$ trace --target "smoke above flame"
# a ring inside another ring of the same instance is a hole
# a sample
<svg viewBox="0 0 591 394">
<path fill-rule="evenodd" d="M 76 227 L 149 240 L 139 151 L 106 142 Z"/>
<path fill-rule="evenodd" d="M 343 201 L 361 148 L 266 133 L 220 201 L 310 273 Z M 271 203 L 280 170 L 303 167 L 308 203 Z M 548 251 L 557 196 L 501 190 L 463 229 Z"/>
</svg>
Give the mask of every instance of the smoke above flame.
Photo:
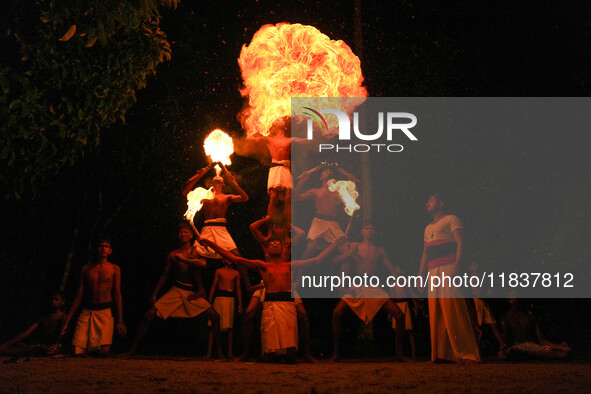
<svg viewBox="0 0 591 394">
<path fill-rule="evenodd" d="M 350 181 L 336 181 L 332 179 L 327 182 L 329 191 L 333 192 L 337 191 L 339 195 L 345 206 L 345 210 L 348 215 L 351 216 L 355 213 L 354 212 L 360 209 L 360 207 L 355 200 L 358 198 L 359 194 L 356 190 L 356 186 L 354 182 Z"/>
<path fill-rule="evenodd" d="M 249 137 L 256 134 L 269 135 L 269 131 L 275 121 L 291 115 L 290 97 L 349 97 L 354 98 L 367 97 L 368 93 L 365 87 L 361 86 L 363 79 L 359 59 L 342 40 L 334 41 L 314 27 L 298 24 L 281 23 L 276 25 L 265 25 L 256 32 L 250 44 L 242 48 L 238 62 L 240 66 L 244 83 L 241 94 L 248 97 L 248 104 L 238 117 Z M 339 109 L 349 113 L 364 100 L 343 100 L 343 107 Z M 337 119 L 333 125 L 329 124 L 329 130 L 333 130 Z M 302 112 L 294 108 L 294 114 Z M 308 106 L 314 105 L 309 101 Z"/>
</svg>

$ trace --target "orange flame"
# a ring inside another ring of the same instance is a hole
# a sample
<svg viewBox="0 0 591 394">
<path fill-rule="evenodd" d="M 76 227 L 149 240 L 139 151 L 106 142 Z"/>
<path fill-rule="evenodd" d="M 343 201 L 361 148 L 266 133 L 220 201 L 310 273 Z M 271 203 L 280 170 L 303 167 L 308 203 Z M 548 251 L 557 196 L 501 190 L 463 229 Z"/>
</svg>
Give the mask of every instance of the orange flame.
<svg viewBox="0 0 591 394">
<path fill-rule="evenodd" d="M 360 209 L 360 206 L 356 202 L 357 197 L 358 199 L 359 194 L 356 190 L 356 186 L 354 182 L 350 181 L 336 181 L 332 179 L 327 182 L 329 191 L 333 192 L 337 191 L 339 195 L 345 206 L 345 211 L 349 216 L 353 216 L 354 212 Z"/>
<path fill-rule="evenodd" d="M 238 62 L 240 66 L 244 83 L 241 95 L 249 97 L 249 105 L 240 113 L 239 117 L 249 137 L 255 134 L 268 135 L 273 122 L 291 114 L 290 97 L 367 97 L 368 93 L 365 87 L 361 86 L 363 79 L 359 59 L 342 40 L 334 41 L 313 27 L 297 24 L 280 23 L 276 25 L 265 25 L 255 34 L 249 46 L 243 46 Z M 349 113 L 364 100 L 343 100 L 342 108 L 335 108 Z M 337 125 L 337 119 L 330 119 L 335 123 L 328 128 Z M 294 108 L 294 113 L 302 113 Z M 314 105 L 308 101 L 307 106 Z"/>
<path fill-rule="evenodd" d="M 214 162 L 218 161 L 225 165 L 230 165 L 231 161 L 229 157 L 234 151 L 232 138 L 226 133 L 219 129 L 216 129 L 211 132 L 205 140 L 203 145 L 205 152 Z M 217 176 L 220 176 L 221 169 L 217 164 L 215 167 Z"/>
<path fill-rule="evenodd" d="M 231 161 L 229 156 L 234 153 L 234 150 L 232 138 L 226 133 L 219 129 L 216 129 L 209 134 L 205 140 L 203 145 L 206 153 L 213 161 L 218 161 L 226 165 L 230 165 Z"/>
<path fill-rule="evenodd" d="M 187 194 L 187 204 L 188 208 L 184 215 L 187 220 L 192 221 L 196 213 L 203 207 L 202 200 L 207 199 L 213 199 L 214 195 L 212 189 L 205 189 L 201 187 L 197 187 L 196 189 L 192 191 Z"/>
</svg>

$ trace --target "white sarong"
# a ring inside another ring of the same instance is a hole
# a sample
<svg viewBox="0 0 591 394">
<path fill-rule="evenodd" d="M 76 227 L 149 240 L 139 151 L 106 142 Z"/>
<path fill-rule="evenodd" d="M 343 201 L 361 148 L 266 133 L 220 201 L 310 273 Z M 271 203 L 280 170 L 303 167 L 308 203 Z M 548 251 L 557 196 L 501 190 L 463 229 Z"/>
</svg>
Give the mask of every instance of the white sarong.
<svg viewBox="0 0 591 394">
<path fill-rule="evenodd" d="M 263 353 L 271 353 L 290 348 L 297 348 L 298 342 L 297 313 L 295 303 L 291 301 L 265 301 L 263 304 L 263 310 L 261 320 L 261 336 Z"/>
<path fill-rule="evenodd" d="M 228 231 L 225 225 L 227 221 L 225 218 L 215 218 L 217 219 L 206 220 L 202 228 L 200 236 L 215 243 L 221 247 L 229 251 L 237 249 L 236 245 Z M 199 254 L 204 258 L 221 259 L 220 255 L 212 249 L 203 247 L 198 241 L 194 241 L 194 246 Z"/>
<path fill-rule="evenodd" d="M 273 160 L 272 163 L 276 165 L 270 167 L 269 172 L 267 189 L 276 188 L 280 188 L 293 189 L 292 180 L 290 166 L 290 160 L 285 160 L 279 161 Z"/>
</svg>

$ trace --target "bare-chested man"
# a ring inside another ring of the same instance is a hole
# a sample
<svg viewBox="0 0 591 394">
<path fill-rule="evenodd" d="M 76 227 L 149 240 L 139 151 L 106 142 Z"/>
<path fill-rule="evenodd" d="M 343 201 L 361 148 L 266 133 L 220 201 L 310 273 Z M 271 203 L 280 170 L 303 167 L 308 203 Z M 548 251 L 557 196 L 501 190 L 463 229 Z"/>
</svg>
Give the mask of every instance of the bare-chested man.
<svg viewBox="0 0 591 394">
<path fill-rule="evenodd" d="M 98 241 L 97 252 L 97 258 L 83 266 L 80 275 L 78 290 L 62 328 L 61 337 L 66 334 L 70 322 L 83 301 L 83 309 L 78 318 L 73 338 L 73 343 L 75 350 L 75 354 L 83 354 L 90 351 L 98 351 L 99 356 L 109 356 L 115 324 L 119 335 L 126 335 L 126 329 L 123 319 L 121 289 L 120 291 L 121 275 L 120 268 L 107 260 L 112 252 L 111 241 L 107 239 L 102 239 Z M 111 307 L 115 307 L 116 319 L 114 319 L 111 311 Z"/>
<path fill-rule="evenodd" d="M 130 350 L 125 356 L 132 357 L 155 316 L 162 319 L 173 318 L 192 318 L 204 313 L 212 325 L 212 330 L 216 344 L 216 353 L 219 358 L 224 358 L 221 351 L 220 334 L 220 318 L 218 314 L 207 300 L 204 288 L 202 283 L 201 270 L 206 268 L 206 263 L 198 254 L 192 244 L 193 234 L 189 224 L 183 223 L 179 225 L 178 236 L 180 246 L 168 254 L 165 266 L 150 299 L 151 307 L 143 317 Z M 171 274 L 174 274 L 175 282 L 169 290 L 157 300 L 157 296 Z"/>
<path fill-rule="evenodd" d="M 12 355 L 14 357 L 4 362 L 17 362 L 21 356 L 33 355 L 46 356 L 58 355 L 61 351 L 61 346 L 58 342 L 62 326 L 65 320 L 66 316 L 63 310 L 65 303 L 64 296 L 60 293 L 55 293 L 51 299 L 51 312 L 34 323 L 24 331 L 20 333 L 12 339 L 0 345 L 0 355 Z M 36 344 L 29 344 L 21 342 L 36 333 Z"/>
<path fill-rule="evenodd" d="M 338 214 L 343 208 L 343 204 L 338 193 L 330 191 L 328 187 L 328 181 L 334 178 L 336 171 L 346 176 L 350 181 L 357 182 L 357 179 L 351 174 L 347 172 L 337 165 L 329 167 L 321 165 L 303 173 L 294 193 L 296 199 L 303 201 L 306 200 L 314 200 L 316 212 L 307 236 L 308 242 L 303 257 L 304 259 L 309 258 L 317 254 L 321 250 L 344 234 L 337 221 Z M 320 177 L 321 187 L 308 190 L 309 191 L 303 192 L 303 187 L 312 174 L 322 169 Z"/>
<path fill-rule="evenodd" d="M 289 223 L 291 219 L 291 190 L 293 186 L 291 172 L 291 144 L 294 139 L 289 136 L 290 117 L 285 117 L 275 121 L 270 130 L 268 136 L 256 135 L 248 138 L 252 141 L 263 141 L 266 145 L 268 149 L 272 160 L 269 172 L 267 187 L 270 200 L 267 212 L 273 222 L 278 223 Z"/>
<path fill-rule="evenodd" d="M 507 300 L 511 306 L 509 310 L 502 316 L 501 323 L 505 337 L 511 346 L 503 348 L 499 353 L 499 358 L 504 359 L 508 358 L 513 360 L 536 359 L 561 359 L 567 357 L 572 348 L 565 342 L 559 344 L 551 342 L 544 337 L 540 329 L 536 315 L 522 305 L 517 298 L 512 297 Z"/>
<path fill-rule="evenodd" d="M 245 191 L 238 185 L 235 178 L 227 169 L 224 164 L 218 163 L 222 168 L 222 173 L 227 179 L 229 184 L 234 187 L 239 194 L 237 195 L 223 193 L 224 179 L 220 176 L 213 177 L 213 198 L 201 200 L 203 204 L 204 224 L 199 237 L 209 239 L 222 245 L 233 253 L 239 254 L 237 247 L 226 228 L 226 216 L 229 206 L 234 203 L 240 203 L 247 202 L 249 198 Z M 195 243 L 199 253 L 204 257 L 219 258 L 219 255 L 212 254 L 205 250 Z"/>
<path fill-rule="evenodd" d="M 291 224 L 291 234 L 288 227 L 284 225 L 273 223 L 269 214 L 263 218 L 252 223 L 249 227 L 251 233 L 262 249 L 266 257 L 268 254 L 268 240 L 272 237 L 280 238 L 283 243 L 282 259 L 285 261 L 291 260 L 292 256 L 292 245 L 297 246 L 304 241 L 306 235 L 304 231 L 298 227 Z M 267 225 L 268 231 L 266 237 L 263 233 L 260 228 Z"/>
<path fill-rule="evenodd" d="M 266 143 L 271 156 L 272 162 L 269 172 L 267 188 L 269 195 L 270 201 L 268 209 L 268 214 L 278 222 L 290 222 L 291 218 L 291 190 L 293 186 L 291 172 L 291 145 L 292 139 L 286 135 L 287 128 L 287 124 L 278 124 L 273 127 L 270 132 L 270 136 L 266 138 Z"/>
<path fill-rule="evenodd" d="M 268 243 L 270 238 L 278 238 L 282 240 L 283 248 L 281 259 L 284 261 L 290 261 L 292 256 L 292 245 L 296 247 L 305 240 L 305 232 L 296 226 L 291 225 L 291 233 L 286 231 L 286 227 L 272 222 L 269 215 L 251 224 L 250 229 L 253 236 L 257 241 L 261 247 L 265 255 L 265 259 L 268 259 L 269 253 L 269 248 Z M 245 345 L 244 352 L 240 359 L 246 362 L 249 358 L 250 344 L 252 336 L 252 330 L 254 326 L 254 321 L 258 312 L 262 306 L 265 298 L 266 289 L 263 286 L 254 292 L 244 317 L 244 341 Z M 310 326 L 308 316 L 303 303 L 298 298 L 296 305 L 298 320 L 299 333 L 301 338 L 301 352 L 305 361 L 313 363 L 317 361 L 310 353 Z M 268 235 L 264 236 L 260 228 L 266 224 L 268 228 Z"/>
<path fill-rule="evenodd" d="M 258 270 L 262 276 L 266 291 L 263 308 L 263 314 L 261 324 L 261 331 L 263 355 L 268 358 L 273 358 L 284 350 L 287 362 L 294 362 L 297 351 L 297 315 L 295 303 L 291 296 L 291 268 L 292 264 L 299 266 L 319 263 L 328 257 L 340 242 L 336 242 L 315 258 L 301 261 L 286 262 L 282 260 L 283 244 L 279 238 L 272 238 L 268 240 L 268 261 L 246 259 L 232 254 L 210 241 L 205 239 L 199 241 L 205 246 L 213 248 L 225 258 L 253 270 Z"/>
<path fill-rule="evenodd" d="M 363 287 L 361 288 L 352 288 L 350 292 L 341 299 L 333 311 L 333 355 L 330 361 L 338 361 L 340 357 L 339 346 L 342 318 L 347 308 L 351 309 L 365 324 L 369 324 L 380 309 L 385 309 L 396 321 L 397 328 L 396 333 L 396 358 L 401 361 L 407 361 L 402 352 L 405 327 L 404 315 L 394 301 L 381 288 L 373 287 Z M 390 273 L 394 270 L 385 250 L 374 243 L 375 231 L 374 225 L 368 222 L 363 225 L 361 232 L 363 239 L 361 243 L 354 242 L 350 244 L 349 250 L 343 250 L 344 253 L 333 260 L 334 263 L 341 264 L 348 263 L 350 275 L 357 275 L 361 276 L 377 272 L 384 265 Z"/>
<path fill-rule="evenodd" d="M 245 191 L 238 185 L 235 178 L 221 162 L 213 162 L 208 166 L 198 171 L 196 175 L 188 181 L 188 185 L 182 193 L 185 194 L 209 171 L 217 164 L 221 166 L 223 175 L 225 176 L 229 184 L 240 194 L 236 195 L 223 193 L 224 180 L 222 176 L 214 176 L 212 184 L 214 197 L 211 199 L 206 199 L 202 200 L 203 206 L 204 224 L 201 232 L 200 237 L 208 239 L 221 245 L 226 249 L 239 256 L 239 254 L 236 244 L 229 233 L 226 226 L 227 222 L 226 217 L 227 211 L 231 204 L 248 202 L 249 198 Z M 219 255 L 195 242 L 194 245 L 200 255 L 207 258 L 220 259 Z M 238 267 L 244 290 L 249 292 L 251 285 L 249 276 L 247 270 L 243 267 Z M 191 226 L 197 231 L 192 222 Z"/>
<path fill-rule="evenodd" d="M 234 321 L 235 299 L 237 300 L 237 312 L 242 315 L 242 295 L 239 272 L 235 268 L 232 263 L 224 259 L 224 266 L 216 270 L 211 288 L 209 294 L 209 300 L 220 317 L 220 331 L 227 333 L 227 354 L 229 358 L 234 358 L 233 351 L 233 333 Z M 207 353 L 205 359 L 210 358 L 213 347 L 213 333 L 210 333 Z"/>
</svg>

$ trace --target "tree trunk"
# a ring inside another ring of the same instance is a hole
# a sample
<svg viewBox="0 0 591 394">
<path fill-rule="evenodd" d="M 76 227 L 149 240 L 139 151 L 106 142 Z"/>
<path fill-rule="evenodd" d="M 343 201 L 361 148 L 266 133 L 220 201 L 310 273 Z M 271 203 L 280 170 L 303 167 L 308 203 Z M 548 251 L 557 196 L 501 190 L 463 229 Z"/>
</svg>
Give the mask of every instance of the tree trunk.
<svg viewBox="0 0 591 394">
<path fill-rule="evenodd" d="M 372 220 L 371 179 L 371 170 L 369 153 L 360 153 L 361 179 L 361 217 L 362 221 L 368 220 Z M 363 33 L 362 29 L 361 0 L 355 0 L 354 5 L 354 43 L 355 53 L 360 59 L 363 65 Z M 366 119 L 360 119 L 360 128 L 365 129 L 364 124 Z"/>
<path fill-rule="evenodd" d="M 88 198 L 88 192 L 84 192 L 84 197 L 81 202 L 75 226 L 73 230 L 71 242 L 67 255 L 62 278 L 59 288 L 59 291 L 63 293 L 67 285 L 68 280 L 77 244 L 81 226 L 84 220 L 84 214 Z"/>
</svg>

